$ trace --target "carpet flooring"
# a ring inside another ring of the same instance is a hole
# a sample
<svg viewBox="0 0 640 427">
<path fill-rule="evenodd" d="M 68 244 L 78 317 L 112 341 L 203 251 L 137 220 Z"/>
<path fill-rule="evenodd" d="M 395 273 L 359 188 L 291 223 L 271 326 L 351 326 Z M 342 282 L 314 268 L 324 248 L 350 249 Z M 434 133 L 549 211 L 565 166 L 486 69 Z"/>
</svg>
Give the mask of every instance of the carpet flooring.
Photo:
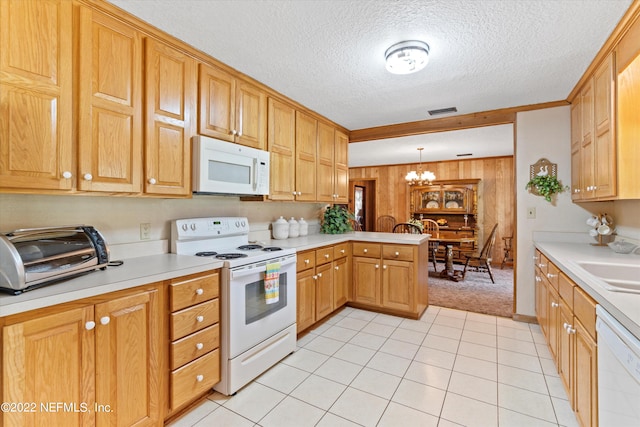
<svg viewBox="0 0 640 427">
<path fill-rule="evenodd" d="M 429 304 L 444 307 L 511 318 L 513 314 L 513 269 L 505 267 L 504 271 L 499 268 L 491 268 L 496 282 L 492 283 L 487 272 L 467 271 L 465 280 L 456 282 L 440 278 L 439 273 L 435 273 L 431 264 L 429 267 L 428 292 Z M 438 271 L 442 270 L 445 266 L 439 262 Z M 457 270 L 462 269 L 461 265 L 454 265 Z"/>
</svg>

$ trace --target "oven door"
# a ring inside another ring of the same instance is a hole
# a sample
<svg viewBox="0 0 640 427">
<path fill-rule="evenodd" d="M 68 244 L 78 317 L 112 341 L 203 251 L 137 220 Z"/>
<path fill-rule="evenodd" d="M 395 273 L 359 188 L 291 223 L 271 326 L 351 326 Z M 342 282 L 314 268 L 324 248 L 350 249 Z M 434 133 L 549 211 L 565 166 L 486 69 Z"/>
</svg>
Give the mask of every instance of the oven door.
<svg viewBox="0 0 640 427">
<path fill-rule="evenodd" d="M 264 261 L 244 267 L 231 268 L 229 272 L 229 293 L 228 318 L 229 360 L 233 358 L 277 333 L 296 323 L 296 254 Z M 265 291 L 265 282 L 266 264 L 280 262 L 279 278 L 279 296 L 277 302 L 267 303 Z"/>
</svg>

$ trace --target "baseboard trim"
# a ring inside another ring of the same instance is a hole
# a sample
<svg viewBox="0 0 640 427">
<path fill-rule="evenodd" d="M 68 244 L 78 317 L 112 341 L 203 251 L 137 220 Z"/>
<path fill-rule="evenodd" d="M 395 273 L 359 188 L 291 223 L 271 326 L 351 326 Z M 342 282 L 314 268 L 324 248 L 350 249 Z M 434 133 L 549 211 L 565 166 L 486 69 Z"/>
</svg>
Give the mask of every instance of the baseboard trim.
<svg viewBox="0 0 640 427">
<path fill-rule="evenodd" d="M 538 322 L 536 317 L 534 316 L 523 315 L 515 313 L 514 312 L 513 319 L 515 321 L 517 321 L 527 323 L 537 324 Z"/>
</svg>

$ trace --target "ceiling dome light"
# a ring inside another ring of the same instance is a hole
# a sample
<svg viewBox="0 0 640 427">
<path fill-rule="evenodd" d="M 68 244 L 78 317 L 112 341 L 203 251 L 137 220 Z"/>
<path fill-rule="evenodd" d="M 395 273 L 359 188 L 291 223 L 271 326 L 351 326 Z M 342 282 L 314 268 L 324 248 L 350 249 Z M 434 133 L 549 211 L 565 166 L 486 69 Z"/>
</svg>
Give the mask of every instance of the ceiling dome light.
<svg viewBox="0 0 640 427">
<path fill-rule="evenodd" d="M 429 44 L 419 41 L 403 41 L 392 46 L 385 51 L 386 65 L 386 69 L 390 72 L 396 74 L 409 74 L 419 71 L 425 67 L 428 62 Z"/>
</svg>

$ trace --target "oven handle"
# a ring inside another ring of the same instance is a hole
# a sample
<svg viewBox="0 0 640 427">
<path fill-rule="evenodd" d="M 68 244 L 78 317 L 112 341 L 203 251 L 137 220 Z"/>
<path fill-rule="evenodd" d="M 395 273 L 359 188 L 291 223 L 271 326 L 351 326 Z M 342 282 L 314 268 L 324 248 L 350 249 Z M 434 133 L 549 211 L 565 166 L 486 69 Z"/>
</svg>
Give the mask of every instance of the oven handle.
<svg viewBox="0 0 640 427">
<path fill-rule="evenodd" d="M 253 274 L 259 273 L 266 272 L 266 265 L 270 263 L 277 262 L 281 263 L 281 267 L 291 264 L 296 263 L 296 255 L 292 256 L 289 256 L 278 259 L 274 259 L 260 262 L 249 266 L 238 267 L 237 269 L 230 269 L 230 278 L 233 279 Z"/>
</svg>

